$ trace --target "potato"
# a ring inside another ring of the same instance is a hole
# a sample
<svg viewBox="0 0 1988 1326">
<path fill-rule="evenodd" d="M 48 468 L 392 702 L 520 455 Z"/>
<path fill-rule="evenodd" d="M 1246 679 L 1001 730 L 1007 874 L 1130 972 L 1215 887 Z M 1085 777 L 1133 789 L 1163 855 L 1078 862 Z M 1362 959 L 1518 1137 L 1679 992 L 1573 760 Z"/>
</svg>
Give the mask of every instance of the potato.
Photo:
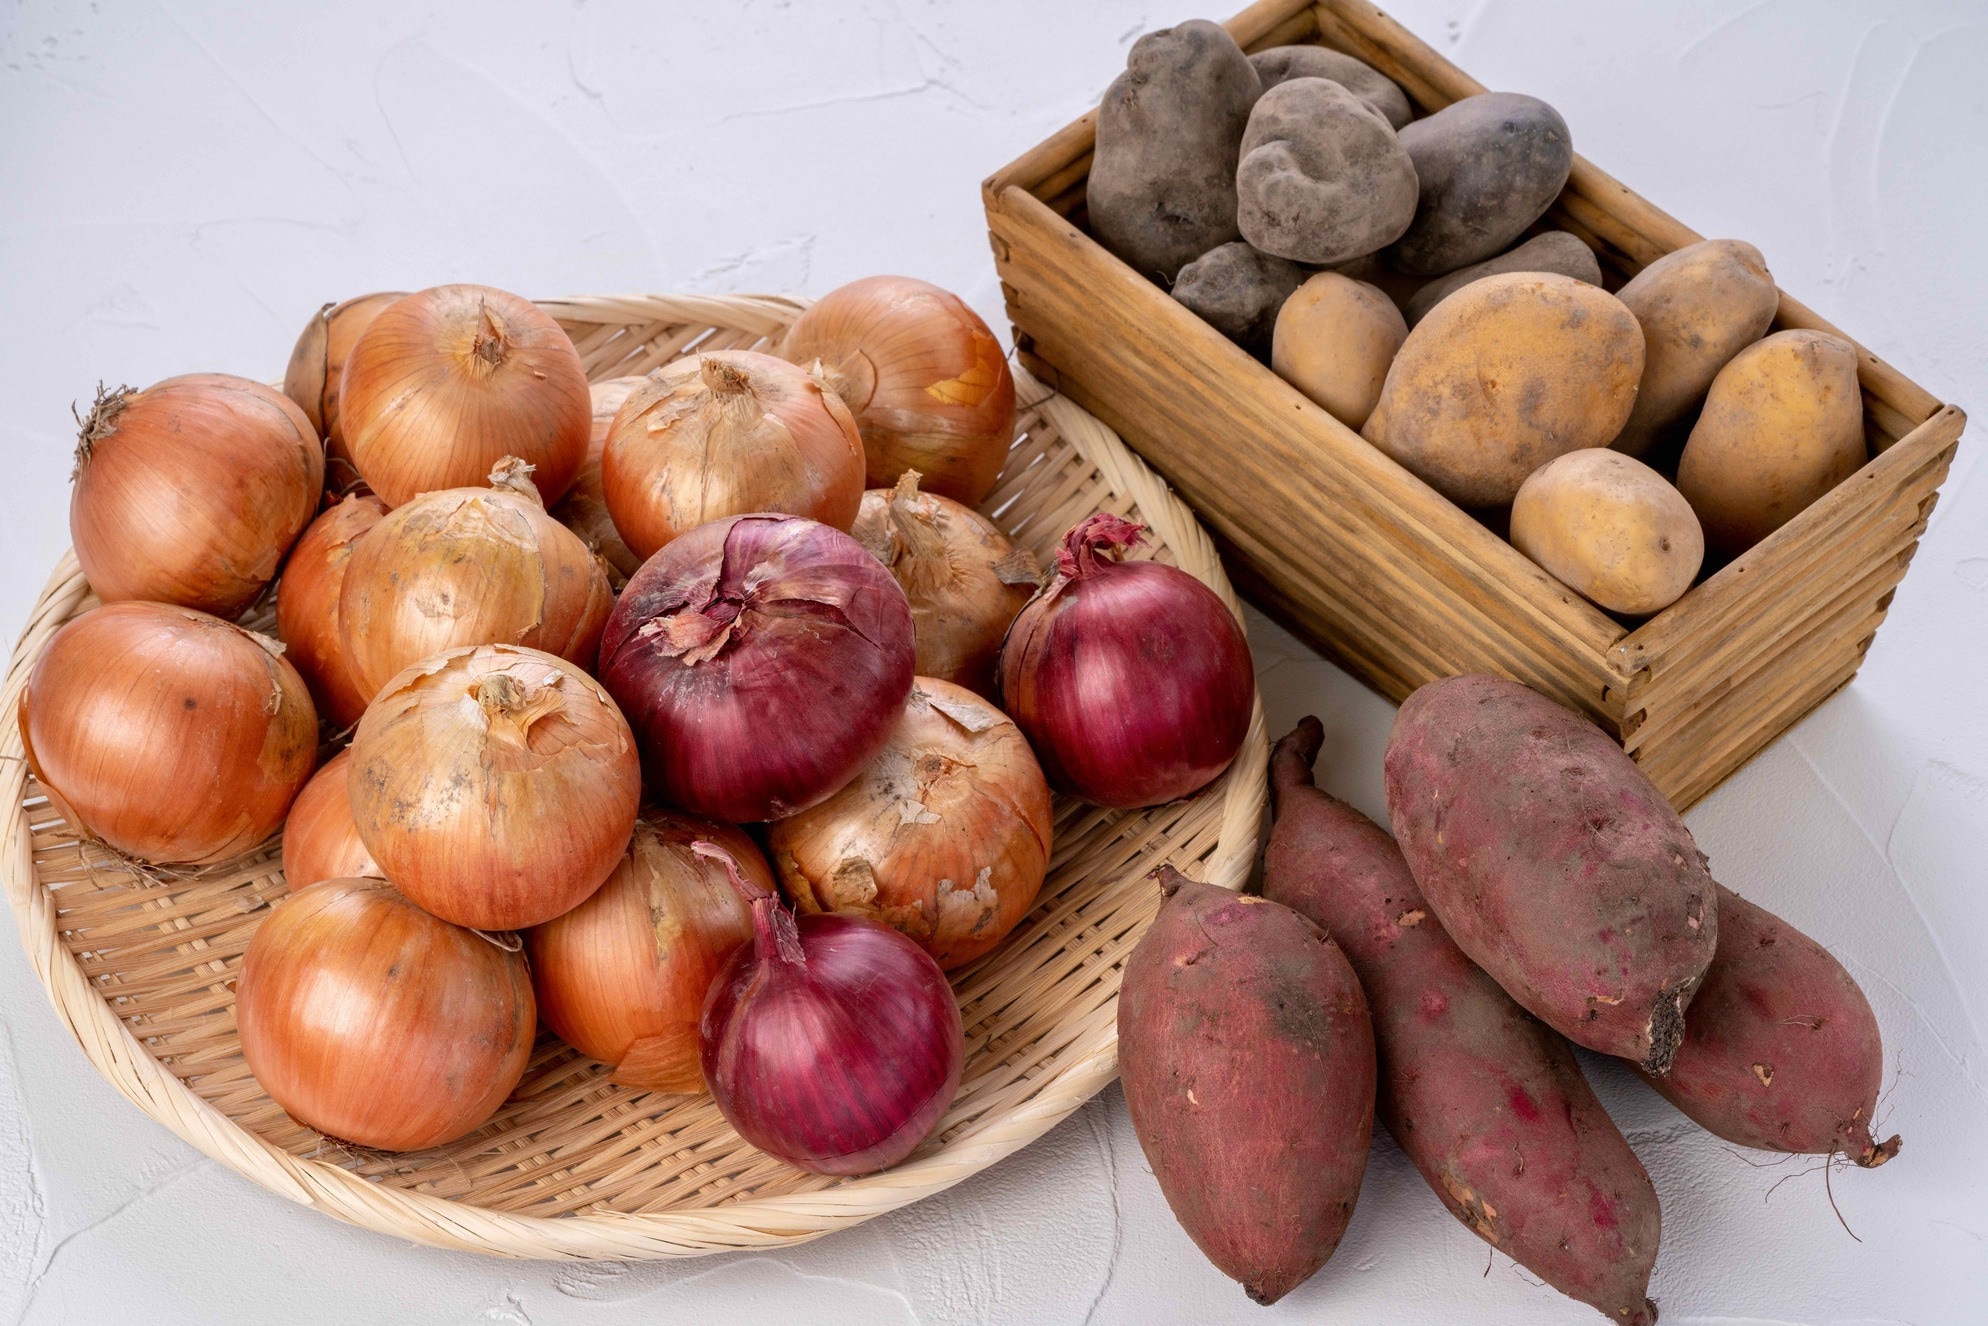
<svg viewBox="0 0 1988 1326">
<path fill-rule="evenodd" d="M 1413 118 L 1413 109 L 1404 91 L 1390 79 L 1359 59 L 1327 47 L 1315 45 L 1296 45 L 1271 48 L 1249 56 L 1265 91 L 1296 77 L 1317 77 L 1336 82 L 1380 112 L 1397 131 Z"/>
<path fill-rule="evenodd" d="M 1855 346 L 1842 338 L 1812 330 L 1790 330 L 1771 335 L 1739 352 L 1716 376 L 1679 462 L 1678 487 L 1699 517 L 1709 547 L 1736 557 L 1781 526 L 1862 466 L 1867 456 Z"/>
<path fill-rule="evenodd" d="M 1088 210 L 1098 242 L 1142 274 L 1170 284 L 1181 267 L 1219 245 L 1238 238 L 1236 175 L 1241 137 L 1261 88 L 1255 69 L 1223 27 L 1200 19 L 1146 34 L 1133 45 L 1126 70 L 1109 86 L 1099 109 L 1095 157 L 1088 183 Z"/>
<path fill-rule="evenodd" d="M 1608 445 L 1631 411 L 1643 365 L 1642 333 L 1633 315 L 1607 292 L 1569 277 L 1547 273 L 1508 273 L 1477 280 L 1435 306 L 1409 334 L 1388 372 L 1380 398 L 1362 433 L 1368 440 L 1458 504 L 1479 507 L 1506 505 L 1532 470 L 1567 451 Z"/>
<path fill-rule="evenodd" d="M 1271 354 L 1272 369 L 1322 408 L 1356 432 L 1365 423 L 1379 397 L 1388 369 L 1409 331 L 1396 305 L 1376 287 L 1330 271 L 1311 276 L 1284 304 L 1276 319 Z"/>
<path fill-rule="evenodd" d="M 1491 92 L 1469 97 L 1401 129 L 1400 142 L 1413 160 L 1420 183 L 1420 199 L 1412 226 L 1388 252 L 1388 260 L 1405 274 L 1440 276 L 1502 252 L 1548 209 L 1568 179 L 1574 155 L 1566 122 L 1549 104 L 1522 94 Z"/>
<path fill-rule="evenodd" d="M 1596 255 L 1583 240 L 1565 231 L 1547 231 L 1492 259 L 1466 267 L 1423 286 L 1411 296 L 1404 311 L 1409 325 L 1414 326 L 1439 302 L 1462 287 L 1485 277 L 1510 272 L 1544 272 L 1560 274 L 1598 287 L 1603 283 Z"/>
<path fill-rule="evenodd" d="M 1651 614 L 1671 604 L 1690 587 L 1702 563 L 1705 542 L 1696 516 L 1681 494 L 1657 472 L 1636 459 L 1603 447 L 1570 452 L 1540 467 L 1522 484 L 1511 509 L 1510 541 L 1528 557 L 1566 585 L 1606 610 L 1636 616 Z"/>
<path fill-rule="evenodd" d="M 1253 354 L 1267 353 L 1282 305 L 1304 283 L 1307 273 L 1289 260 L 1259 252 L 1245 241 L 1232 241 L 1208 252 L 1181 269 L 1172 290 L 1172 296 Z"/>
<path fill-rule="evenodd" d="M 1621 288 L 1617 296 L 1637 318 L 1645 334 L 1646 358 L 1638 399 L 1628 422 L 1611 445 L 1633 456 L 1646 456 L 1666 432 L 1682 422 L 1704 397 L 1717 373 L 1740 351 L 1766 334 L 1778 307 L 1778 291 L 1758 249 L 1739 240 L 1707 240 L 1679 249 L 1656 260 Z"/>
<path fill-rule="evenodd" d="M 1401 235 L 1415 215 L 1418 188 L 1415 167 L 1383 115 L 1339 84 L 1319 78 L 1295 78 L 1264 93 L 1249 116 L 1236 177 L 1237 222 L 1244 237 L 1259 250 L 1311 265 L 1330 265 L 1379 250 Z"/>
</svg>

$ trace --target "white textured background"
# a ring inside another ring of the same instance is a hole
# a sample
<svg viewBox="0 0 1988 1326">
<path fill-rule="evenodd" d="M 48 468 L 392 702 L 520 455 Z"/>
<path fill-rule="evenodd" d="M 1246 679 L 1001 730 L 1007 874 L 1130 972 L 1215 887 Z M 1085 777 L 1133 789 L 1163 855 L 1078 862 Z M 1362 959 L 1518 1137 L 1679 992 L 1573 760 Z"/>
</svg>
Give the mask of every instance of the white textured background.
<svg viewBox="0 0 1988 1326">
<path fill-rule="evenodd" d="M 400 0 L 325 5 L 0 1 L 0 627 L 13 632 L 64 545 L 71 406 L 96 385 L 205 369 L 278 376 L 295 332 L 323 299 L 468 279 L 537 294 L 665 290 L 822 292 L 856 275 L 901 270 L 959 289 L 1004 331 L 980 213 L 978 181 L 1093 103 L 1136 34 L 1194 13 L 1176 0 L 465 3 Z M 1583 1323 L 1599 1319 L 1541 1289 L 1453 1222 L 1389 1143 L 1379 1140 L 1352 1230 L 1331 1265 L 1274 1310 L 1257 1309 L 1199 1258 L 1164 1209 L 1114 1088 L 1029 1151 L 945 1196 L 838 1237 L 784 1253 L 661 1265 L 543 1266 L 436 1253 L 347 1228 L 263 1192 L 188 1149 L 104 1086 L 58 1026 L 18 949 L 0 941 L 0 1322 L 595 1323 L 630 1321 Z M 1758 1165 L 1699 1132 L 1614 1064 L 1594 1065 L 1599 1089 L 1650 1168 L 1664 1203 L 1665 1241 L 1654 1287 L 1667 1322 L 1982 1322 L 1988 1308 L 1988 712 L 1978 674 L 1988 645 L 1988 483 L 1970 438 L 1884 630 L 1856 682 L 1691 814 L 1722 879 L 1822 938 L 1859 976 L 1876 1007 L 1899 1080 L 1885 1107 L 1907 1146 L 1886 1170 L 1837 1174 L 1834 1194 L 1860 1243 L 1835 1224 L 1818 1173 Z M 1530 91 L 1558 105 L 1586 154 L 1703 232 L 1755 241 L 1783 284 L 1944 398 L 1988 412 L 1988 287 L 1980 220 L 1988 205 L 1988 6 L 1977 0 L 1582 3 L 1578 0 L 1398 0 L 1394 13 L 1493 87 Z M 1274 730 L 1313 710 L 1327 720 L 1327 785 L 1375 812 L 1388 706 L 1261 620 L 1251 626 Z"/>
</svg>

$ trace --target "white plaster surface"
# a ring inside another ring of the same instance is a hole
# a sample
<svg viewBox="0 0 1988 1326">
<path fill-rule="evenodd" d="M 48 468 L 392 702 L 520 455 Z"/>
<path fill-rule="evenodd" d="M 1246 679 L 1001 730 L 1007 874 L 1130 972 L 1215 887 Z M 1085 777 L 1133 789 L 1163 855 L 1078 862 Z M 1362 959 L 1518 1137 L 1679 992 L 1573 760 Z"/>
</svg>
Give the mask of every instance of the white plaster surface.
<svg viewBox="0 0 1988 1326">
<path fill-rule="evenodd" d="M 298 327 L 325 298 L 468 279 L 538 294 L 655 290 L 823 292 L 859 274 L 904 270 L 958 289 L 1005 332 L 980 211 L 978 181 L 1093 103 L 1136 34 L 1195 13 L 1179 0 L 894 0 L 268 3 L 0 0 L 0 626 L 15 630 L 64 544 L 71 405 L 102 380 L 140 384 L 199 368 L 276 376 Z M 533 1266 L 438 1253 L 348 1228 L 266 1193 L 186 1148 L 103 1085 L 61 1029 L 18 949 L 0 941 L 0 1323 L 177 1323 L 1041 1322 L 1589 1323 L 1595 1316 L 1535 1286 L 1446 1215 L 1390 1143 L 1379 1139 L 1352 1230 L 1331 1265 L 1275 1309 L 1259 1309 L 1205 1264 L 1169 1217 L 1113 1088 L 1023 1155 L 928 1203 L 798 1250 L 661 1265 Z M 1970 439 L 1878 642 L 1857 681 L 1691 813 L 1721 878 L 1829 943 L 1868 989 L 1898 1078 L 1884 1111 L 1907 1145 L 1886 1170 L 1837 1174 L 1833 1193 L 1858 1242 L 1831 1215 L 1821 1176 L 1707 1138 L 1615 1064 L 1590 1063 L 1601 1094 L 1649 1166 L 1665 1206 L 1656 1290 L 1667 1323 L 1979 1323 L 1988 1317 L 1988 722 L 1978 675 L 1988 644 L 1988 481 Z M 1988 410 L 1988 279 L 1980 223 L 1988 198 L 1988 7 L 1979 0 L 1616 0 L 1396 0 L 1395 14 L 1492 86 L 1533 92 L 1557 104 L 1586 154 L 1703 232 L 1757 242 L 1782 283 L 1944 398 Z M 1311 710 L 1327 721 L 1326 784 L 1375 813 L 1388 705 L 1258 618 L 1252 636 L 1274 731 Z"/>
</svg>

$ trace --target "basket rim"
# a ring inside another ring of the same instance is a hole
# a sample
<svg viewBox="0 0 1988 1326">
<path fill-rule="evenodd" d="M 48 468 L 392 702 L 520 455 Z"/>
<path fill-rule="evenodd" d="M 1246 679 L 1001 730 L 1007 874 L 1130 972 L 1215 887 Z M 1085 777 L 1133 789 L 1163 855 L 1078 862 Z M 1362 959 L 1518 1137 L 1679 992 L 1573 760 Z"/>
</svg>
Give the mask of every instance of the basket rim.
<svg viewBox="0 0 1988 1326">
<path fill-rule="evenodd" d="M 64 553 L 32 610 L 10 659 L 0 700 L 0 792 L 8 807 L 0 835 L 0 874 L 24 949 L 58 1016 L 98 1072 L 136 1106 L 198 1150 L 279 1195 L 380 1233 L 436 1247 L 517 1258 L 643 1260 L 775 1247 L 807 1241 L 923 1199 L 968 1178 L 1027 1145 L 1073 1113 L 1116 1076 L 1116 1026 L 1104 1027 L 1091 1050 L 1047 1076 L 1025 1102 L 968 1135 L 886 1171 L 811 1192 L 730 1201 L 718 1207 L 645 1213 L 583 1212 L 552 1216 L 510 1213 L 379 1183 L 324 1161 L 297 1156 L 240 1127 L 196 1094 L 146 1050 L 98 992 L 62 941 L 54 901 L 35 874 L 31 831 L 23 802 L 27 778 L 17 707 L 30 670 L 56 629 L 68 621 L 89 590 L 72 550 Z M 1116 492 L 1134 500 L 1159 541 L 1241 617 L 1240 605 L 1209 537 L 1185 503 L 1105 425 L 1013 363 L 1019 409 L 1039 411 Z M 629 323 L 676 319 L 775 335 L 809 303 L 779 295 L 622 295 L 539 300 L 555 318 Z M 1267 738 L 1259 693 L 1244 746 L 1225 778 L 1219 844 L 1204 873 L 1223 887 L 1241 888 L 1253 865 L 1267 803 Z"/>
</svg>

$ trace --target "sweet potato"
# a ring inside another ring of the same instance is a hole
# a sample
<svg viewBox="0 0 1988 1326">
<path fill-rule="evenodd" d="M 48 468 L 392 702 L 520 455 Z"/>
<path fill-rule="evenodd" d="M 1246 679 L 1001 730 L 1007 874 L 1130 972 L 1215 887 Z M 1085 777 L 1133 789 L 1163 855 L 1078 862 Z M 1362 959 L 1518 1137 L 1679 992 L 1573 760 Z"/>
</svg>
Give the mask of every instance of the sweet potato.
<svg viewBox="0 0 1988 1326">
<path fill-rule="evenodd" d="M 1275 747 L 1270 768 L 1275 820 L 1264 859 L 1264 897 L 1286 904 L 1326 929 L 1347 955 L 1369 1000 L 1379 1060 L 1379 1113 L 1397 1142 L 1447 1208 L 1467 1227 L 1561 1292 L 1631 1326 L 1657 1320 L 1646 1289 L 1658 1246 L 1660 1211 L 1648 1174 L 1592 1092 L 1565 1040 L 1526 1013 L 1459 950 L 1429 910 L 1392 838 L 1364 815 L 1314 786 L 1312 769 L 1324 732 L 1316 718 L 1306 718 Z"/>
<path fill-rule="evenodd" d="M 1878 1143 L 1870 1132 L 1884 1068 L 1880 1035 L 1872 1010 L 1853 978 L 1826 949 L 1779 918 L 1720 886 L 1718 951 L 1687 1013 L 1684 1037 L 1668 1076 L 1645 1079 L 1690 1118 L 1717 1136 L 1743 1146 L 1794 1153 L 1842 1154 L 1865 1168 L 1877 1168 L 1899 1152 L 1899 1136 Z"/>
<path fill-rule="evenodd" d="M 1119 1066 L 1135 1132 L 1172 1211 L 1205 1256 L 1260 1303 L 1271 1304 L 1318 1269 L 1336 1249 L 1353 1211 L 1367 1160 L 1374 1112 L 1375 1060 L 1373 1032 L 1364 995 L 1343 954 L 1316 925 L 1285 906 L 1189 880 L 1162 866 L 1160 911 L 1128 960 L 1118 1001 Z"/>
<path fill-rule="evenodd" d="M 1679 816 L 1630 758 L 1592 722 L 1514 681 L 1468 674 L 1432 682 L 1413 692 L 1395 716 L 1383 763 L 1390 824 L 1416 881 L 1457 945 L 1529 1011 L 1580 1045 L 1636 1061 L 1658 1076 L 1668 1071 L 1684 1027 L 1684 1013 L 1714 954 L 1718 900 L 1706 862 Z"/>
</svg>

